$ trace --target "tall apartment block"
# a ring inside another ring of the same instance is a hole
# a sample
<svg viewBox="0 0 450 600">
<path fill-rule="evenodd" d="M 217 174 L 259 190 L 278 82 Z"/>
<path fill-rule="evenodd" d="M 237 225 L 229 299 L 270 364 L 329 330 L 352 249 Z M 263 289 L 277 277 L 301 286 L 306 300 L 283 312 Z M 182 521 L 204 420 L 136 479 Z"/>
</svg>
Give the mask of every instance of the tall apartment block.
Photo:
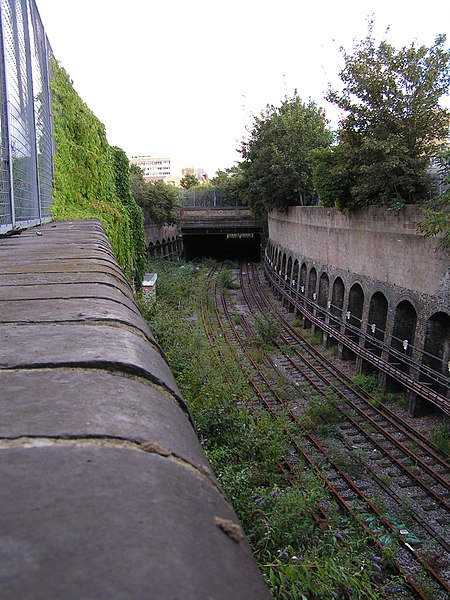
<svg viewBox="0 0 450 600">
<path fill-rule="evenodd" d="M 162 181 L 167 177 L 171 175 L 171 159 L 166 157 L 162 158 L 160 157 L 140 156 L 134 156 L 129 160 L 130 164 L 138 165 L 142 169 L 144 178 L 147 181 Z"/>
</svg>

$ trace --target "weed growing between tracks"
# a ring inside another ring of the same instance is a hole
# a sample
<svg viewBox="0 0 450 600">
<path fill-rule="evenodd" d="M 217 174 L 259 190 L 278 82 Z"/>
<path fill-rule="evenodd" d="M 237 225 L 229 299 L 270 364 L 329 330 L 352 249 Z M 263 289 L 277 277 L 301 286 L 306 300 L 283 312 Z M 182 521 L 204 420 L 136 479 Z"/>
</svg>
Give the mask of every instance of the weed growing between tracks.
<svg viewBox="0 0 450 600">
<path fill-rule="evenodd" d="M 431 439 L 437 449 L 447 456 L 450 456 L 450 428 L 445 424 L 441 424 L 436 427 L 431 433 Z"/>
<path fill-rule="evenodd" d="M 204 266 L 154 261 L 149 268 L 158 273 L 157 301 L 153 304 L 142 304 L 142 310 L 155 336 L 165 351 L 167 359 L 194 418 L 198 436 L 217 477 L 240 518 L 257 560 L 275 599 L 380 598 L 385 597 L 384 588 L 392 583 L 391 562 L 387 553 L 376 556 L 365 535 L 349 517 L 343 515 L 328 495 L 320 478 L 307 470 L 299 459 L 296 464 L 295 483 L 289 483 L 279 466 L 293 453 L 286 430 L 300 437 L 300 430 L 291 422 L 275 419 L 256 405 L 252 390 L 225 341 L 217 333 L 215 347 L 211 347 L 204 330 L 201 315 L 201 301 L 213 320 L 213 303 L 210 298 L 208 279 L 209 269 Z M 262 324 L 263 334 L 272 335 L 274 327 Z M 228 282 L 219 280 L 222 288 Z"/>
</svg>

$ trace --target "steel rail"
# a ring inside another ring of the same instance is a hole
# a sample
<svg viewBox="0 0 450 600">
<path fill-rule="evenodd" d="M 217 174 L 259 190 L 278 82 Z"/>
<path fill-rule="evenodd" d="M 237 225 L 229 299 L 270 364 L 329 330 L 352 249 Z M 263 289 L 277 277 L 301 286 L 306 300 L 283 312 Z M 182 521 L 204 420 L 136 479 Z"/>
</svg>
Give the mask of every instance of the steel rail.
<svg viewBox="0 0 450 600">
<path fill-rule="evenodd" d="M 328 376 L 320 371 L 304 356 L 294 347 L 295 352 L 313 373 L 326 384 L 327 388 L 331 387 L 342 399 L 366 421 L 372 424 L 376 430 L 380 432 L 389 443 L 397 448 L 405 455 L 407 460 L 412 459 L 415 463 L 415 468 L 419 467 L 434 479 L 435 484 L 440 485 L 445 489 L 450 491 L 449 481 L 439 473 L 417 454 L 406 446 L 365 411 L 353 401 L 352 397 L 348 394 L 346 389 L 342 390 L 335 386 Z M 414 471 L 407 466 L 379 441 L 375 439 L 346 411 L 341 404 L 336 407 L 368 441 L 377 449 L 384 454 L 413 482 L 436 500 L 442 509 L 450 513 L 450 505 L 442 495 L 437 493 Z M 285 359 L 318 391 L 325 395 L 325 391 L 301 369 L 289 355 L 284 353 Z M 263 296 L 260 286 L 258 296 L 255 295 L 255 284 L 253 283 L 249 288 L 256 306 L 262 311 L 261 300 Z M 433 530 L 435 537 L 439 539 L 441 544 L 446 550 L 450 551 L 449 545 L 438 533 Z M 323 356 L 315 350 L 315 357 L 319 360 L 323 360 Z M 257 280 L 252 269 L 253 281 Z M 250 308 L 250 299 L 245 296 Z M 423 523 L 415 519 L 421 527 Z M 241 284 L 244 285 L 244 281 L 241 276 Z M 394 427 L 398 428 L 396 423 L 392 423 Z M 278 346 L 279 350 L 283 352 L 282 348 Z M 359 395 L 357 390 L 353 394 Z M 426 448 L 423 452 L 429 452 Z"/>
<path fill-rule="evenodd" d="M 407 473 L 411 478 L 416 480 L 417 484 L 421 486 L 427 493 L 433 495 L 438 502 L 443 506 L 448 508 L 446 501 L 432 490 L 409 469 L 395 458 L 395 457 L 380 444 L 371 438 L 369 434 L 362 429 L 360 425 L 356 422 L 344 411 L 343 411 L 346 416 L 353 424 L 368 439 L 385 453 L 393 463 L 397 465 L 402 471 Z M 251 291 L 254 303 L 256 305 L 258 312 L 262 311 L 260 300 L 263 294 L 259 293 L 257 298 L 255 292 L 255 285 L 248 282 L 248 287 Z M 308 361 L 300 355 L 304 361 L 313 371 L 322 380 L 329 384 L 329 380 Z M 427 532 L 432 534 L 437 537 L 444 548 L 448 551 L 449 547 L 445 540 L 431 528 L 423 527 Z M 446 582 L 440 580 L 440 576 L 436 573 L 417 555 L 419 559 L 423 564 L 432 574 L 433 578 L 437 580 L 448 589 Z M 243 272 L 241 268 L 241 284 L 245 298 L 251 311 L 252 309 L 251 302 L 244 283 Z M 389 436 L 391 442 L 401 447 L 404 452 L 405 448 L 400 444 L 387 431 L 383 431 L 384 435 Z M 296 369 L 300 369 L 287 354 L 286 358 L 294 365 Z M 333 386 L 340 395 L 345 397 L 341 390 Z M 310 383 L 317 388 L 317 383 L 310 379 Z M 357 411 L 363 412 L 360 408 L 356 406 Z M 441 478 L 441 482 L 447 484 L 447 482 Z M 423 463 L 427 469 L 428 467 L 427 463 Z M 433 475 L 439 475 L 432 470 Z M 418 519 L 417 524 L 422 525 Z M 305 376 L 303 371 L 300 372 Z M 381 429 L 378 425 L 378 429 Z"/>
<path fill-rule="evenodd" d="M 440 465 L 446 469 L 450 468 L 448 462 L 433 449 L 429 439 L 407 422 L 403 421 L 399 422 L 399 417 L 384 405 L 379 408 L 374 407 L 370 401 L 371 396 L 363 390 L 354 385 L 351 379 L 337 369 L 329 360 L 304 338 L 300 335 L 279 310 L 277 308 L 277 313 L 283 324 L 293 338 L 302 344 L 302 349 L 306 349 L 311 354 L 317 357 L 344 387 L 346 395 L 349 392 L 359 399 L 365 408 L 366 415 L 368 410 L 372 411 L 377 417 L 385 420 L 392 426 L 396 428 L 405 435 L 414 437 L 413 441 L 432 457 L 436 464 Z M 275 306 L 262 292 L 259 297 L 265 301 L 269 307 Z M 302 357 L 297 348 L 293 345 L 293 349 L 300 358 Z"/>
<path fill-rule="evenodd" d="M 285 288 L 278 283 L 265 265 L 265 272 L 267 277 L 276 290 L 298 310 L 303 314 L 313 323 L 317 325 L 325 332 L 335 337 L 337 341 L 343 344 L 357 355 L 363 358 L 404 385 L 408 389 L 418 394 L 419 396 L 432 403 L 445 413 L 450 416 L 450 403 L 445 397 L 430 389 L 420 382 L 415 380 L 409 376 L 382 359 L 374 355 L 368 350 L 360 346 L 348 337 L 320 319 L 287 292 Z"/>
<path fill-rule="evenodd" d="M 349 511 L 371 536 L 376 542 L 379 547 L 384 547 L 370 529 L 357 515 L 322 472 L 298 441 L 288 430 L 288 435 L 298 451 L 300 452 L 309 463 L 313 465 L 322 478 L 326 481 L 329 488 L 336 497 L 341 505 Z M 350 484 L 361 499 L 362 502 L 373 510 L 377 516 L 385 521 L 386 526 L 393 532 L 397 533 L 397 531 L 389 521 L 385 519 L 372 503 L 366 498 L 361 490 L 349 479 Z M 404 541 L 406 550 L 414 556 L 431 575 L 436 582 L 445 587 L 447 585 L 445 581 L 441 580 L 438 574 L 435 576 L 432 570 L 408 544 Z M 402 572 L 408 582 L 415 591 L 425 600 L 427 597 L 401 566 L 397 565 L 400 572 Z M 224 305 L 224 310 L 231 328 L 236 329 L 226 308 L 226 303 L 224 295 L 222 293 L 222 302 Z M 277 414 L 269 403 L 270 409 L 276 418 Z M 263 396 L 263 402 L 267 405 L 267 398 Z M 239 335 L 237 335 L 239 343 L 243 343 Z M 253 365 L 260 371 L 258 365 Z M 219 310 L 216 315 L 220 318 Z M 294 416 L 289 412 L 291 418 Z"/>
<path fill-rule="evenodd" d="M 351 380 L 339 370 L 311 344 L 297 332 L 282 314 L 278 310 L 278 316 L 283 326 L 296 341 L 302 344 L 302 349 L 307 351 L 323 363 L 327 371 L 331 373 L 344 388 L 343 392 L 346 399 L 350 398 L 349 393 L 358 399 L 364 405 L 364 410 L 352 400 L 352 407 L 366 418 L 373 419 L 367 414 L 367 410 L 374 412 L 378 419 L 382 418 L 406 436 L 413 436 L 413 441 L 432 457 L 435 462 L 445 469 L 449 468 L 448 462 L 433 449 L 429 440 L 416 429 L 404 421 L 399 422 L 399 417 L 390 411 L 387 407 L 383 406 L 381 411 L 370 403 L 370 395 L 355 386 Z M 264 293 L 257 278 L 255 278 L 259 286 L 260 293 L 255 301 L 264 300 L 269 307 L 273 306 Z M 442 479 L 434 469 L 428 465 L 425 468 L 444 485 L 449 485 L 448 480 Z M 306 357 L 300 353 L 296 346 L 292 346 L 293 350 L 300 359 L 306 362 Z M 414 461 L 421 459 L 411 450 L 407 449 Z M 329 379 L 318 370 L 316 374 L 328 383 Z M 372 423 L 378 428 L 384 429 L 378 421 Z M 259 302 L 259 310 L 265 311 Z M 397 443 L 395 437 L 393 442 Z M 289 343 L 289 339 L 284 340 Z"/>
</svg>

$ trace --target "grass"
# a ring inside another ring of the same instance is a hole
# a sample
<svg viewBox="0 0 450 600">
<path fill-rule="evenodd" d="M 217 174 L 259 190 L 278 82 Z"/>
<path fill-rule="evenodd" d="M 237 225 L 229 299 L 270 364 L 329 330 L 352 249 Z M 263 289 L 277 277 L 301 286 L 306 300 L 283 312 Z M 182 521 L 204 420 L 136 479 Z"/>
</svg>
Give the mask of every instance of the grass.
<svg viewBox="0 0 450 600">
<path fill-rule="evenodd" d="M 444 423 L 437 426 L 431 433 L 430 437 L 432 442 L 439 451 L 446 456 L 450 456 L 450 430 L 448 426 Z"/>
<path fill-rule="evenodd" d="M 290 484 L 278 465 L 293 453 L 287 430 L 300 439 L 301 429 L 286 417 L 276 420 L 262 409 L 255 408 L 255 399 L 251 388 L 223 338 L 217 338 L 216 345 L 220 346 L 222 357 L 219 361 L 204 334 L 199 306 L 202 299 L 214 319 L 213 303 L 207 301 L 209 267 L 186 266 L 160 261 L 149 265 L 149 269 L 158 273 L 157 302 L 142 306 L 143 314 L 165 352 L 172 371 L 192 413 L 199 439 L 217 477 L 240 519 L 266 582 L 275 600 L 297 599 L 350 598 L 374 599 L 384 597 L 383 588 L 395 579 L 390 570 L 380 565 L 364 533 L 352 519 L 343 515 L 328 493 L 321 478 L 304 468 L 301 453 L 296 464 L 296 482 Z M 311 397 L 308 418 L 311 425 L 317 424 L 323 415 L 332 420 L 336 415 L 335 398 L 330 390 L 327 400 Z M 257 325 L 257 335 L 269 345 L 277 333 L 272 322 Z M 325 512 L 327 516 L 325 525 L 320 525 L 314 517 Z M 225 288 L 233 278 L 226 275 Z"/>
<path fill-rule="evenodd" d="M 262 316 L 257 316 L 254 321 L 255 333 L 254 343 L 266 349 L 272 348 L 279 338 L 279 327 L 277 322 L 273 319 L 269 319 Z"/>
<path fill-rule="evenodd" d="M 231 289 L 239 289 L 240 286 L 234 281 L 233 272 L 231 268 L 227 267 L 219 272 L 217 276 L 217 281 L 219 286 L 222 290 Z"/>
</svg>

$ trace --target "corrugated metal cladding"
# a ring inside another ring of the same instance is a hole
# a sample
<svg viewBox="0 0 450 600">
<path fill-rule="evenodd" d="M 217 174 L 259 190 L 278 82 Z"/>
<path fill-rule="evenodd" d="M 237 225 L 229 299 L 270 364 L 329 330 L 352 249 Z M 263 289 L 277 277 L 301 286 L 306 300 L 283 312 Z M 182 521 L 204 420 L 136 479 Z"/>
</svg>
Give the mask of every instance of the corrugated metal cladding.
<svg viewBox="0 0 450 600">
<path fill-rule="evenodd" d="M 269 600 L 269 595 L 233 509 L 224 496 L 196 436 L 187 407 L 161 351 L 137 307 L 129 284 L 118 266 L 108 240 L 98 220 L 46 224 L 0 240 L 0 540 L 0 598 L 27 600 L 142 600 Z"/>
<path fill-rule="evenodd" d="M 49 81 L 49 60 L 52 53 L 34 0 L 0 0 L 0 134 L 1 138 L 0 159 L 0 232 L 35 224 L 49 220 L 51 202 L 53 163 L 53 146 L 51 104 Z"/>
</svg>

